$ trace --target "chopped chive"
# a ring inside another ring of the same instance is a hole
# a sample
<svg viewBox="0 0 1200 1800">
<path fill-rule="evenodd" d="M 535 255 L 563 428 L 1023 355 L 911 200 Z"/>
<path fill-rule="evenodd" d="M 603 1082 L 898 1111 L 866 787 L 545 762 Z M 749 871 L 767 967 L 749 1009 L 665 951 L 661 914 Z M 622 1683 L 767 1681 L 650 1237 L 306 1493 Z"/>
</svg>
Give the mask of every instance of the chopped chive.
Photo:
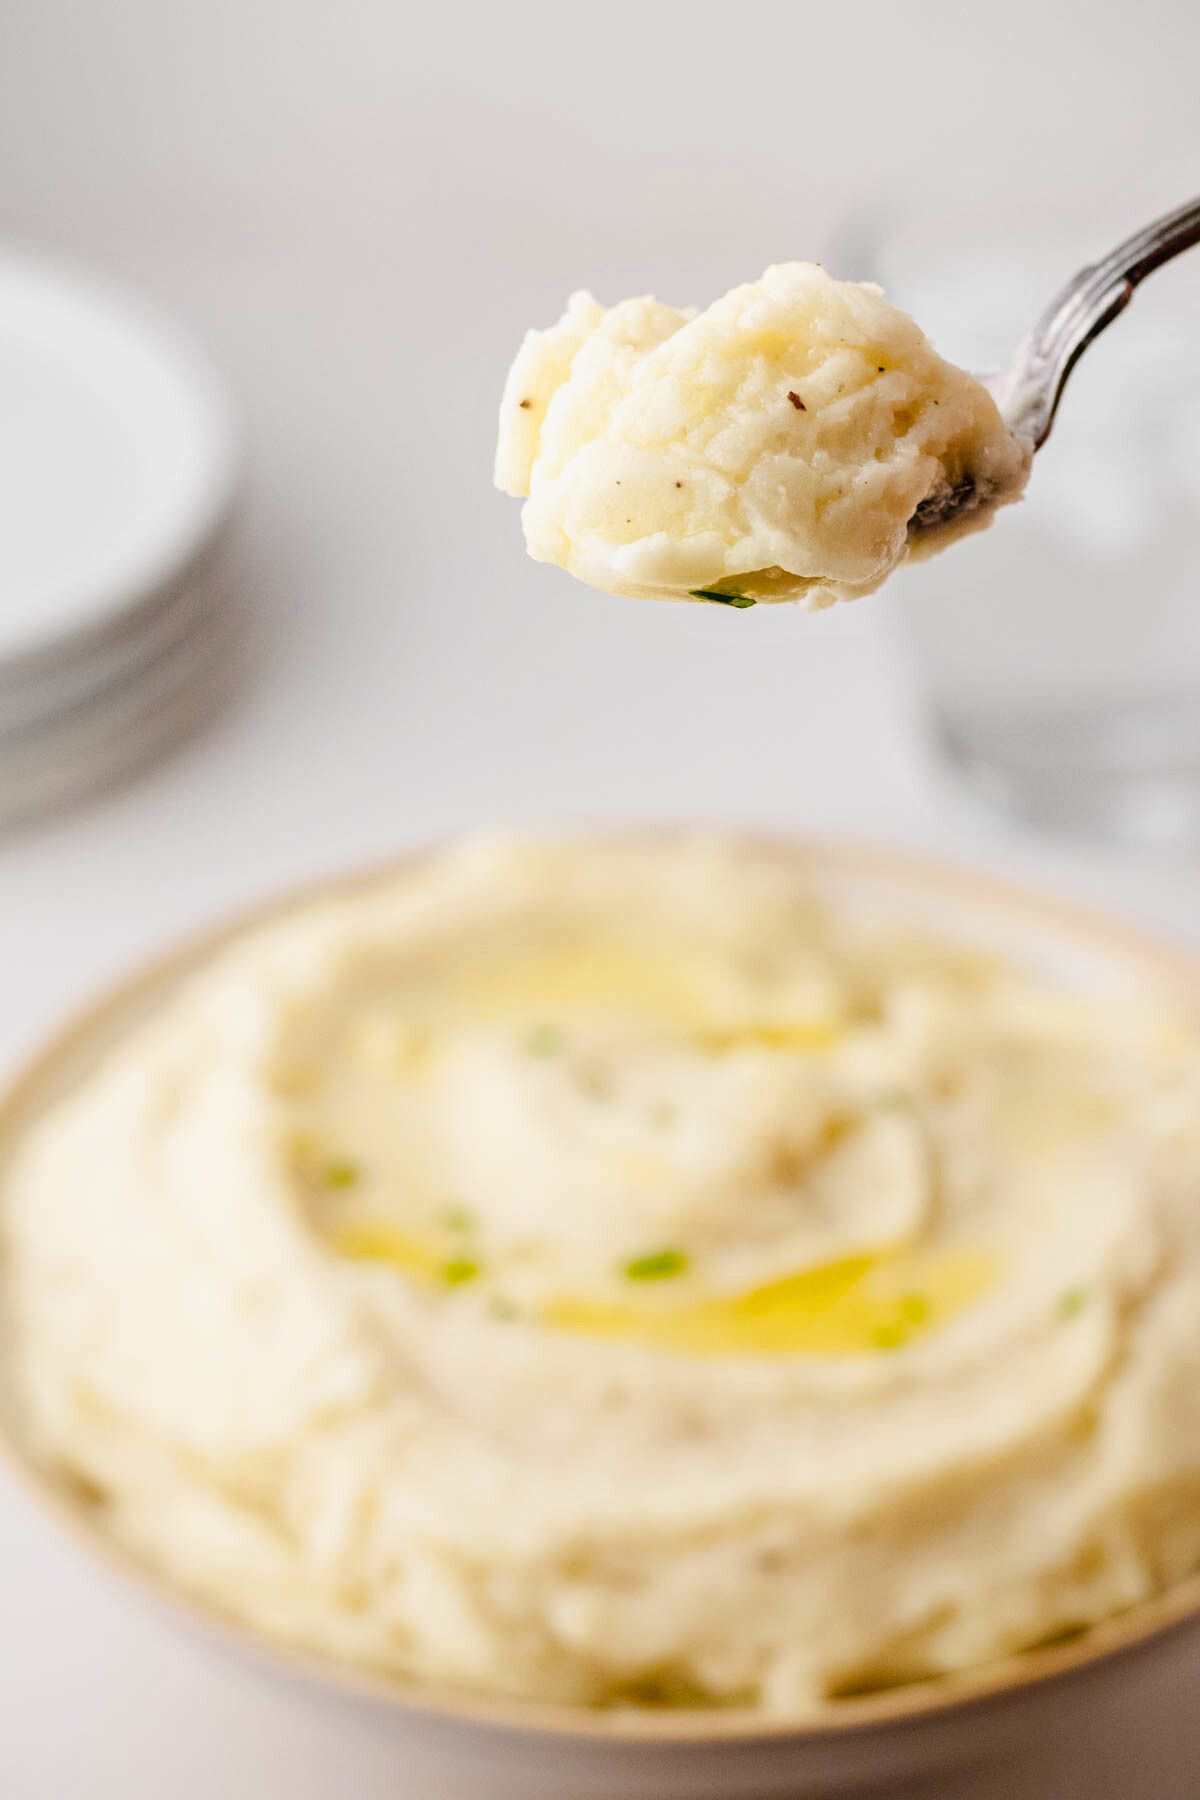
<svg viewBox="0 0 1200 1800">
<path fill-rule="evenodd" d="M 533 1028 L 527 1035 L 524 1042 L 524 1047 L 527 1054 L 539 1057 L 547 1057 L 556 1054 L 562 1050 L 565 1040 L 560 1028 L 552 1024 L 544 1023 Z"/>
<path fill-rule="evenodd" d="M 1058 1297 L 1057 1308 L 1060 1317 L 1068 1319 L 1077 1315 L 1088 1302 L 1088 1290 L 1080 1285 L 1066 1290 Z"/>
<path fill-rule="evenodd" d="M 359 1165 L 348 1159 L 332 1159 L 326 1165 L 324 1171 L 324 1181 L 326 1186 L 337 1189 L 344 1189 L 356 1185 L 360 1179 L 362 1171 Z"/>
<path fill-rule="evenodd" d="M 479 1263 L 476 1259 L 468 1257 L 453 1257 L 444 1262 L 439 1269 L 439 1276 L 442 1282 L 449 1286 L 458 1286 L 476 1279 L 481 1272 Z"/>
<path fill-rule="evenodd" d="M 735 592 L 722 592 L 715 589 L 688 590 L 691 597 L 702 599 L 740 609 L 752 607 L 757 603 L 754 598 Z"/>
<path fill-rule="evenodd" d="M 635 1257 L 624 1264 L 622 1272 L 627 1279 L 640 1281 L 670 1278 L 686 1273 L 691 1260 L 684 1251 L 674 1248 L 665 1248 Z"/>
<path fill-rule="evenodd" d="M 444 1209 L 439 1217 L 444 1228 L 455 1233 L 467 1233 L 472 1229 L 475 1221 L 472 1213 L 466 1207 L 459 1205 L 451 1205 Z"/>
</svg>

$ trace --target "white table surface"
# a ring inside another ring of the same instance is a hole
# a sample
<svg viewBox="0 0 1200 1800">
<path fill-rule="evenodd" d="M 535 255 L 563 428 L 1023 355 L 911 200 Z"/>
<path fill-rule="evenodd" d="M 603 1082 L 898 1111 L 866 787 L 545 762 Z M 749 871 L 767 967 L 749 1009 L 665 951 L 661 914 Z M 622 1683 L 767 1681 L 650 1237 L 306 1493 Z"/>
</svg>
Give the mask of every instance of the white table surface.
<svg viewBox="0 0 1200 1800">
<path fill-rule="evenodd" d="M 477 822 L 685 816 L 744 821 L 918 844 L 1110 904 L 1200 942 L 1198 866 L 1053 845 L 978 812 L 929 766 L 891 595 L 825 616 L 646 606 L 596 596 L 522 557 L 516 509 L 490 490 L 493 416 L 504 365 L 526 323 L 549 321 L 572 285 L 701 301 L 779 257 L 820 253 L 843 210 L 900 166 L 975 159 L 983 182 L 1083 181 L 1094 158 L 1170 159 L 1194 131 L 1195 15 L 1185 2 L 1140 8 L 1136 37 L 1124 7 L 1007 5 L 1000 41 L 961 4 L 757 5 L 748 34 L 727 7 L 617 3 L 587 16 L 566 5 L 428 8 L 267 0 L 179 9 L 136 0 L 87 9 L 59 0 L 9 0 L 0 65 L 0 231 L 81 255 L 140 284 L 189 322 L 225 368 L 245 407 L 253 469 L 241 547 L 250 636 L 237 696 L 202 735 L 120 793 L 0 844 L 0 1064 L 7 1066 L 89 990 L 173 935 L 279 885 Z M 414 1795 L 389 1740 L 224 1663 L 142 1611 L 0 1483 L 0 1791 L 7 1800 Z M 1044 63 L 1023 64 L 1022 42 L 1036 30 Z"/>
</svg>

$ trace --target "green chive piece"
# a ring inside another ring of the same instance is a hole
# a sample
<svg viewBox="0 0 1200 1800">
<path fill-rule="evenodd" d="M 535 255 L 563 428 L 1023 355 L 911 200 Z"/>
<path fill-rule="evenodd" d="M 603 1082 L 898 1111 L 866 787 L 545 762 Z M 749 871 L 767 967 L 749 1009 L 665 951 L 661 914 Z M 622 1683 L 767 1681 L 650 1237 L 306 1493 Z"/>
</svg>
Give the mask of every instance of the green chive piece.
<svg viewBox="0 0 1200 1800">
<path fill-rule="evenodd" d="M 755 598 L 734 592 L 724 592 L 714 589 L 688 590 L 691 597 L 743 609 L 757 605 Z"/>
<path fill-rule="evenodd" d="M 564 1036 L 560 1028 L 552 1024 L 546 1023 L 534 1027 L 525 1038 L 524 1047 L 527 1054 L 539 1057 L 546 1057 L 554 1055 L 561 1051 L 564 1046 Z"/>
<path fill-rule="evenodd" d="M 452 1286 L 462 1285 L 476 1279 L 481 1271 L 480 1264 L 476 1259 L 468 1257 L 455 1257 L 449 1259 L 442 1264 L 439 1271 L 440 1278 L 445 1285 Z"/>
<path fill-rule="evenodd" d="M 332 1159 L 327 1164 L 324 1171 L 324 1181 L 326 1186 L 336 1189 L 344 1189 L 352 1187 L 360 1180 L 362 1171 L 359 1165 L 348 1159 Z"/>
<path fill-rule="evenodd" d="M 1059 1296 L 1057 1307 L 1060 1317 L 1067 1319 L 1077 1316 L 1087 1303 L 1089 1297 L 1087 1289 L 1079 1285 L 1066 1290 Z"/>
<path fill-rule="evenodd" d="M 469 1209 L 460 1205 L 453 1205 L 444 1209 L 440 1216 L 442 1225 L 449 1231 L 457 1234 L 468 1233 L 474 1226 L 474 1218 Z"/>
<path fill-rule="evenodd" d="M 638 1256 L 625 1263 L 622 1272 L 627 1279 L 641 1281 L 665 1279 L 678 1276 L 686 1272 L 690 1265 L 690 1259 L 684 1251 L 674 1248 L 665 1248 Z"/>
</svg>

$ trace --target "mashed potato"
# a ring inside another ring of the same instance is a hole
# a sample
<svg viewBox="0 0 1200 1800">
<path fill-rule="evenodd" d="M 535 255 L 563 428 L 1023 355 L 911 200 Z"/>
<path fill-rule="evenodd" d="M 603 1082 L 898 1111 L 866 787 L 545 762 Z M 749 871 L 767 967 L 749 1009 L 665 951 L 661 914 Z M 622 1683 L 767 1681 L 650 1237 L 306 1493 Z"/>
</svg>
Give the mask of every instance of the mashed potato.
<svg viewBox="0 0 1200 1800">
<path fill-rule="evenodd" d="M 798 862 L 717 840 L 479 844 L 279 919 L 222 951 L 111 1050 L 29 1133 L 0 1181 L 6 1350 L 32 1452 L 55 1477 L 90 1495 L 105 1528 L 170 1579 L 278 1638 L 385 1672 L 558 1701 L 737 1704 L 802 1714 L 849 1691 L 960 1667 L 1105 1618 L 1200 1565 L 1200 1058 L 1194 1024 L 1161 1001 L 1088 1000 L 1018 967 L 866 913 L 846 918 L 816 898 Z"/>
<path fill-rule="evenodd" d="M 528 334 L 509 374 L 501 407 L 495 481 L 507 494 L 525 498 L 522 523 L 531 556 L 558 564 L 592 586 L 631 596 L 723 599 L 732 604 L 801 598 L 814 607 L 874 590 L 905 556 L 987 523 L 997 507 L 1021 496 L 1031 452 L 1008 433 L 992 398 L 976 379 L 937 357 L 916 325 L 871 286 L 835 281 L 817 264 L 794 263 L 770 267 L 759 282 L 739 287 L 697 316 L 642 297 L 605 309 L 586 293 L 575 294 L 557 326 Z M 914 514 L 953 493 L 970 501 L 951 526 L 909 539 Z"/>
</svg>

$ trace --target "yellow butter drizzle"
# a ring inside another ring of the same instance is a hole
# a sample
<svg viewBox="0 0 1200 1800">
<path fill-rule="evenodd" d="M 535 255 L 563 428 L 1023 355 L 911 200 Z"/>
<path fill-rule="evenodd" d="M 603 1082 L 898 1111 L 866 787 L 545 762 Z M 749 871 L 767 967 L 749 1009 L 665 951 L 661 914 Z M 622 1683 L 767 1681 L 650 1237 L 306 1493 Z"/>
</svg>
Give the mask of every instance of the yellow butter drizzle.
<svg viewBox="0 0 1200 1800">
<path fill-rule="evenodd" d="M 429 1245 L 383 1223 L 358 1223 L 339 1226 L 329 1233 L 329 1242 L 338 1254 L 350 1260 L 383 1263 L 415 1278 L 433 1279 L 446 1259 L 447 1251 L 438 1252 Z"/>
<path fill-rule="evenodd" d="M 996 1257 L 982 1251 L 947 1251 L 862 1254 L 819 1265 L 731 1295 L 706 1295 L 670 1301 L 648 1296 L 617 1302 L 564 1297 L 550 1300 L 529 1314 L 547 1327 L 587 1336 L 621 1340 L 695 1356 L 843 1356 L 896 1349 L 918 1340 L 983 1295 L 996 1279 Z M 335 1250 L 346 1258 L 385 1264 L 422 1284 L 440 1282 L 447 1254 L 383 1224 L 361 1224 L 339 1228 L 330 1238 Z"/>
<path fill-rule="evenodd" d="M 842 1034 L 842 1027 L 837 1021 L 829 1019 L 814 1019 L 801 1022 L 751 1023 L 723 1030 L 709 1029 L 700 1034 L 703 1046 L 717 1053 L 745 1047 L 756 1047 L 785 1053 L 818 1054 L 834 1047 Z"/>
<path fill-rule="evenodd" d="M 553 1019 L 568 1026 L 572 1016 L 601 1015 L 673 1030 L 694 1038 L 704 1050 L 716 1054 L 751 1046 L 789 1053 L 815 1054 L 830 1049 L 842 1034 L 841 1021 L 832 1018 L 716 1021 L 705 993 L 702 968 L 682 957 L 641 953 L 624 945 L 599 942 L 524 955 L 486 972 L 473 971 L 464 983 L 460 999 L 469 998 L 474 1009 L 485 1017 Z"/>
<path fill-rule="evenodd" d="M 473 971 L 463 984 L 462 998 L 468 998 L 476 1012 L 490 1017 L 553 1016 L 599 1012 L 688 1030 L 701 1028 L 708 1016 L 690 971 L 673 959 L 644 955 L 617 944 L 596 943 L 526 954 L 487 971 Z"/>
<path fill-rule="evenodd" d="M 984 1294 L 996 1278 L 996 1258 L 979 1251 L 947 1251 L 852 1256 L 804 1270 L 730 1296 L 707 1295 L 670 1302 L 644 1300 L 612 1302 L 566 1299 L 551 1302 L 543 1311 L 543 1322 L 561 1329 L 700 1356 L 803 1355 L 833 1357 L 899 1348 L 922 1337 Z"/>
</svg>

